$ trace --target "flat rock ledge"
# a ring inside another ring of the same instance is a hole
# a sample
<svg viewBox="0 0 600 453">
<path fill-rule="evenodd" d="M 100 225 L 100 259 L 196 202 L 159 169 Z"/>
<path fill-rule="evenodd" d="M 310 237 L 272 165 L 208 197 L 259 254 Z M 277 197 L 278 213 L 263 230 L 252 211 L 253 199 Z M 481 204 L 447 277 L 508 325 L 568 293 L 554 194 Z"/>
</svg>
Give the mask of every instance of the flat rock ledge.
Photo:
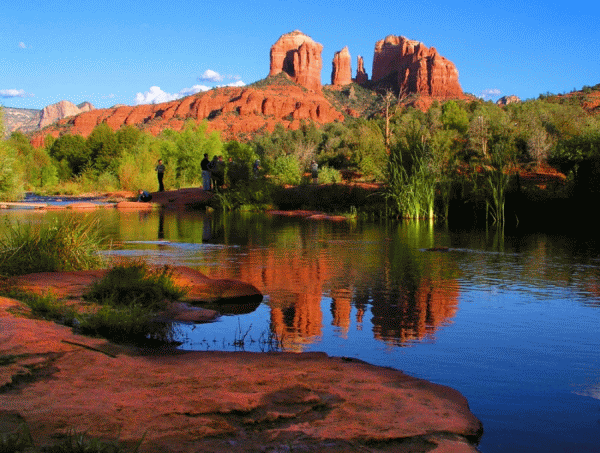
<svg viewBox="0 0 600 453">
<path fill-rule="evenodd" d="M 187 293 L 180 303 L 171 304 L 170 308 L 164 315 L 169 320 L 185 322 L 205 322 L 213 320 L 218 317 L 220 313 L 218 309 L 220 305 L 226 306 L 230 310 L 232 304 L 242 307 L 247 306 L 256 308 L 263 296 L 258 289 L 251 284 L 236 280 L 226 279 L 211 279 L 195 269 L 183 266 L 172 267 L 172 278 L 177 285 L 187 289 Z M 24 290 L 39 294 L 50 292 L 62 299 L 80 299 L 93 283 L 99 280 L 107 273 L 109 269 L 79 271 L 34 273 L 16 277 L 14 283 Z M 196 304 L 211 304 L 214 309 L 200 308 Z"/>
<path fill-rule="evenodd" d="M 141 350 L 75 334 L 69 328 L 47 321 L 29 318 L 25 307 L 18 301 L 0 297 L 0 432 L 12 432 L 23 422 L 27 423 L 37 447 L 55 443 L 57 438 L 73 431 L 84 432 L 89 436 L 119 441 L 130 449 L 142 438 L 139 453 L 254 452 L 459 452 L 477 452 L 476 444 L 482 433 L 482 425 L 469 410 L 466 399 L 453 389 L 408 376 L 397 370 L 373 366 L 358 360 L 330 357 L 322 353 L 263 353 L 187 352 L 168 350 Z"/>
</svg>

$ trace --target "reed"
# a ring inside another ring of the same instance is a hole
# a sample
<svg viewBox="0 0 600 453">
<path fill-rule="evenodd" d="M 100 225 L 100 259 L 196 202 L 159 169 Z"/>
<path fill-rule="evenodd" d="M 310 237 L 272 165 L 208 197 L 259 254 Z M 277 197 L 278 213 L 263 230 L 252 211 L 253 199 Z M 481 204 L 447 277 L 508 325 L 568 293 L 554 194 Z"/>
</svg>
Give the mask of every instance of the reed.
<svg viewBox="0 0 600 453">
<path fill-rule="evenodd" d="M 424 218 L 431 219 L 435 217 L 434 207 L 436 187 L 436 177 L 429 164 L 428 154 L 425 145 L 421 144 L 407 148 L 399 146 L 391 150 L 388 163 L 388 182 L 386 192 L 386 198 L 391 201 L 401 217 L 416 219 Z M 410 159 L 405 159 L 406 155 Z"/>
</svg>

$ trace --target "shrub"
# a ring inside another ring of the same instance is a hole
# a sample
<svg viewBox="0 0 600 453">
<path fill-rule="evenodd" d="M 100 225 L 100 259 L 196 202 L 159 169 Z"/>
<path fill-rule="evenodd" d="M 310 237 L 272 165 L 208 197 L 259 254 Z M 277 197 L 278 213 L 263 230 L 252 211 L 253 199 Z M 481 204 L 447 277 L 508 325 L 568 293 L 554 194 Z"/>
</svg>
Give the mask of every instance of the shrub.
<svg viewBox="0 0 600 453">
<path fill-rule="evenodd" d="M 332 183 L 338 183 L 342 181 L 341 173 L 337 170 L 328 166 L 323 166 L 319 171 L 318 179 L 320 183 L 325 183 L 323 184 Z"/>
<path fill-rule="evenodd" d="M 271 167 L 271 175 L 278 183 L 283 184 L 296 185 L 301 182 L 301 174 L 299 161 L 294 155 L 287 155 L 279 158 L 275 160 Z"/>
</svg>

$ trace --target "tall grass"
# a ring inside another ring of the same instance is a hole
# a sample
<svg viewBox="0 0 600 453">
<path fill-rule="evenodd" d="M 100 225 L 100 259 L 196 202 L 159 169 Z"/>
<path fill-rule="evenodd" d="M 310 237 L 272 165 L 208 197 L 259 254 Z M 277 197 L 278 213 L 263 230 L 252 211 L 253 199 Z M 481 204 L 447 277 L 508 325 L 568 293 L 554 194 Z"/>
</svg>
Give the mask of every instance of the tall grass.
<svg viewBox="0 0 600 453">
<path fill-rule="evenodd" d="M 48 224 L 19 223 L 11 224 L 6 218 L 4 227 L 0 236 L 0 275 L 8 276 L 39 272 L 67 271 L 100 268 L 105 264 L 104 259 L 98 252 L 107 244 L 106 239 L 101 236 L 97 219 L 89 219 L 83 220 L 70 216 L 54 220 Z"/>
</svg>

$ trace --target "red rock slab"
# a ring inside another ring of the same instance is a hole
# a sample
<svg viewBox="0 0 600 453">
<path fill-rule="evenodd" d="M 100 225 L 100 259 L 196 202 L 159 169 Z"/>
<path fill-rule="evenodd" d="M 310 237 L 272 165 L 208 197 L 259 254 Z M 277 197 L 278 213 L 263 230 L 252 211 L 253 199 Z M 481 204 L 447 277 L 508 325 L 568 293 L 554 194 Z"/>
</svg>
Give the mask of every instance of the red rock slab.
<svg viewBox="0 0 600 453">
<path fill-rule="evenodd" d="M 173 190 L 168 191 L 151 193 L 152 197 L 152 203 L 155 203 L 166 209 L 181 210 L 187 210 L 195 208 L 197 205 L 207 203 L 212 198 L 213 194 L 200 188 L 187 188 L 183 189 Z"/>
<path fill-rule="evenodd" d="M 153 203 L 140 202 L 126 201 L 121 201 L 116 204 L 116 208 L 120 210 L 134 210 L 145 211 L 152 210 L 158 206 Z"/>
<path fill-rule="evenodd" d="M 251 284 L 236 280 L 224 279 L 211 279 L 198 271 L 184 266 L 172 267 L 172 278 L 178 286 L 184 287 L 189 291 L 182 301 L 193 303 L 216 303 L 220 301 L 236 300 L 247 297 L 251 298 L 262 297 L 260 291 Z M 15 278 L 15 282 L 25 290 L 40 294 L 51 292 L 60 298 L 80 298 L 89 288 L 95 282 L 99 280 L 107 273 L 108 269 L 92 270 L 57 272 L 46 272 L 23 275 Z"/>
<path fill-rule="evenodd" d="M 481 423 L 473 416 L 464 397 L 453 389 L 408 376 L 396 370 L 374 366 L 361 361 L 330 357 L 323 353 L 249 353 L 156 351 L 152 353 L 116 346 L 101 340 L 76 335 L 66 327 L 17 315 L 20 303 L 0 298 L 0 355 L 12 359 L 0 368 L 0 427 L 17 417 L 25 421 L 38 447 L 57 441 L 55 435 L 84 431 L 87 436 L 116 439 L 130 447 L 141 439 L 140 453 L 164 453 L 278 451 L 343 452 L 366 451 L 389 452 L 477 452 L 474 444 L 482 434 Z"/>
</svg>

